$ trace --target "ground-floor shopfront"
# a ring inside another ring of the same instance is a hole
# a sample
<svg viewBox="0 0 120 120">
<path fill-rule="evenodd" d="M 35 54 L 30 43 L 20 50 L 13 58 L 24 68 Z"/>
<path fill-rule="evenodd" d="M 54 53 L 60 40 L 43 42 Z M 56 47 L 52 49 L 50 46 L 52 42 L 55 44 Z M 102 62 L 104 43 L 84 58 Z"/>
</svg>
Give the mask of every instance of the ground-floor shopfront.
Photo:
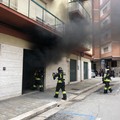
<svg viewBox="0 0 120 120">
<path fill-rule="evenodd" d="M 111 68 L 109 69 L 114 70 L 115 74 L 116 77 L 120 77 L 120 59 L 118 58 L 113 58 L 111 59 L 106 59 L 96 60 L 92 61 L 92 68 L 93 70 L 98 72 L 99 73 L 101 69 Z"/>
<path fill-rule="evenodd" d="M 0 84 L 0 100 L 5 99 L 12 97 L 18 96 L 28 92 L 31 92 L 31 89 L 30 89 L 33 83 L 33 79 L 34 71 L 36 67 L 36 65 L 41 66 L 42 66 L 41 63 L 40 63 L 31 57 L 33 55 L 33 51 L 30 49 L 31 43 L 22 39 L 17 38 L 12 36 L 0 33 Z M 66 57 L 65 55 L 59 62 L 51 64 L 45 67 L 44 66 L 42 67 L 44 71 L 44 89 L 48 89 L 56 86 L 56 84 L 57 80 L 53 80 L 52 74 L 53 72 L 57 72 L 58 67 L 62 67 L 64 71 L 66 74 L 65 78 L 66 84 L 68 84 L 78 82 L 82 80 L 91 78 L 91 62 L 89 59 L 79 56 L 72 54 Z"/>
</svg>

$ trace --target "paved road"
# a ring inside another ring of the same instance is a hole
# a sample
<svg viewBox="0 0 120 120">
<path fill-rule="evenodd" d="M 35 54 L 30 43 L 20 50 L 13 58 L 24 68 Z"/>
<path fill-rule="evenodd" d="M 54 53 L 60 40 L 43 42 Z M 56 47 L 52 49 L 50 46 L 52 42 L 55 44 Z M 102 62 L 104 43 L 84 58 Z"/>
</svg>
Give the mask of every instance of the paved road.
<svg viewBox="0 0 120 120">
<path fill-rule="evenodd" d="M 116 85 L 112 85 L 113 91 L 112 93 L 107 94 L 103 94 L 103 89 L 105 88 L 102 88 L 98 90 L 84 100 L 80 101 L 79 100 L 74 103 L 76 104 L 71 105 L 68 107 L 64 109 L 59 111 L 58 113 L 47 119 L 48 120 L 120 120 L 120 113 L 119 115 L 120 107 L 120 84 L 114 84 Z"/>
</svg>

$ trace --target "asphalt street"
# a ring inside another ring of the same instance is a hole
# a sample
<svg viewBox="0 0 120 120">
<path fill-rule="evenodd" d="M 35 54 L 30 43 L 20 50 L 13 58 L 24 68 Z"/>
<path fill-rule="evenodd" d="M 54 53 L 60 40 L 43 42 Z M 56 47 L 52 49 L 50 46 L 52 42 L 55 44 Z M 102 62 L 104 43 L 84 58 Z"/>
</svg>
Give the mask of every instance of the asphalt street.
<svg viewBox="0 0 120 120">
<path fill-rule="evenodd" d="M 85 99 L 85 100 L 80 101 L 78 100 L 71 105 L 61 110 L 60 111 L 49 118 L 45 120 L 120 120 L 120 113 L 119 115 L 120 107 L 120 84 L 111 84 L 113 91 L 112 93 L 105 94 L 103 93 L 104 87 L 103 87 L 96 91 Z"/>
</svg>

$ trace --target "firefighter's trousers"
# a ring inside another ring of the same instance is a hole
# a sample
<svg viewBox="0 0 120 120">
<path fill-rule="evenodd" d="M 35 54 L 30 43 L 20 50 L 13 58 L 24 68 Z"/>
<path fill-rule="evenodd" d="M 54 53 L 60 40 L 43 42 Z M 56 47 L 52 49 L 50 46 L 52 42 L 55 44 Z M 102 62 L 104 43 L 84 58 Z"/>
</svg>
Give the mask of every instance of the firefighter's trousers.
<svg viewBox="0 0 120 120">
<path fill-rule="evenodd" d="M 40 91 L 44 91 L 44 88 L 42 80 L 35 80 L 33 85 L 33 89 L 39 89 Z"/>
<path fill-rule="evenodd" d="M 67 98 L 66 92 L 65 89 L 65 82 L 61 82 L 63 83 L 57 83 L 55 95 L 55 96 L 53 97 L 58 98 L 59 94 L 59 90 L 61 89 L 62 90 L 63 98 L 62 99 L 66 100 Z"/>
<path fill-rule="evenodd" d="M 110 85 L 110 82 L 104 82 L 105 86 L 104 89 L 104 93 L 107 93 L 109 89 L 110 92 L 112 92 L 112 89 Z"/>
</svg>

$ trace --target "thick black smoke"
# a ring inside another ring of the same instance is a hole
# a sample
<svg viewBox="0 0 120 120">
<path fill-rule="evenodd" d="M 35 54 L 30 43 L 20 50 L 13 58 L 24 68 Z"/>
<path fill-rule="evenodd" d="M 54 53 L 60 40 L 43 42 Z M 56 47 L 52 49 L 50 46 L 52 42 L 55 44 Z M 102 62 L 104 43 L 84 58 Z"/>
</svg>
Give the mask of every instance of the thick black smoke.
<svg viewBox="0 0 120 120">
<path fill-rule="evenodd" d="M 113 0 L 115 1 L 110 1 L 111 3 L 111 11 L 110 16 L 111 20 L 110 25 L 111 23 L 111 28 L 110 28 L 112 35 L 112 39 L 116 41 L 116 40 L 119 41 L 120 41 L 120 11 L 119 13 L 120 9 L 120 1 L 118 0 Z"/>
<path fill-rule="evenodd" d="M 94 45 L 98 45 L 100 44 L 100 40 L 102 40 L 102 39 L 107 41 L 107 40 L 111 39 L 109 40 L 116 41 L 120 41 L 120 11 L 119 13 L 120 9 L 120 0 L 113 0 L 106 2 L 107 3 L 103 6 L 105 7 L 100 7 L 100 15 L 101 13 L 103 13 L 103 14 L 101 17 L 101 14 L 100 16 L 101 19 L 98 21 L 98 24 L 96 24 L 97 22 L 93 23 L 95 24 L 94 26 L 94 33 L 95 41 L 93 42 L 97 43 Z M 105 8 L 106 10 L 107 11 L 103 12 L 104 10 Z M 103 5 L 105 2 L 106 1 L 103 1 Z M 96 13 L 95 15 L 92 16 L 96 17 Z"/>
<path fill-rule="evenodd" d="M 56 63 L 61 60 L 62 57 L 66 55 L 69 55 L 73 50 L 78 49 L 79 49 L 90 43 L 89 38 L 88 40 L 89 34 L 89 30 L 88 28 L 89 24 L 83 20 L 74 20 L 76 21 L 72 21 L 65 26 L 65 32 L 61 35 L 63 36 L 58 36 L 54 34 L 50 33 L 46 31 L 43 32 L 43 30 L 37 27 L 37 28 L 35 27 L 29 28 L 30 33 L 29 31 L 31 42 L 33 43 L 33 47 L 32 45 L 31 48 L 33 51 L 30 57 L 29 61 L 36 66 L 46 66 L 53 63 Z"/>
</svg>

